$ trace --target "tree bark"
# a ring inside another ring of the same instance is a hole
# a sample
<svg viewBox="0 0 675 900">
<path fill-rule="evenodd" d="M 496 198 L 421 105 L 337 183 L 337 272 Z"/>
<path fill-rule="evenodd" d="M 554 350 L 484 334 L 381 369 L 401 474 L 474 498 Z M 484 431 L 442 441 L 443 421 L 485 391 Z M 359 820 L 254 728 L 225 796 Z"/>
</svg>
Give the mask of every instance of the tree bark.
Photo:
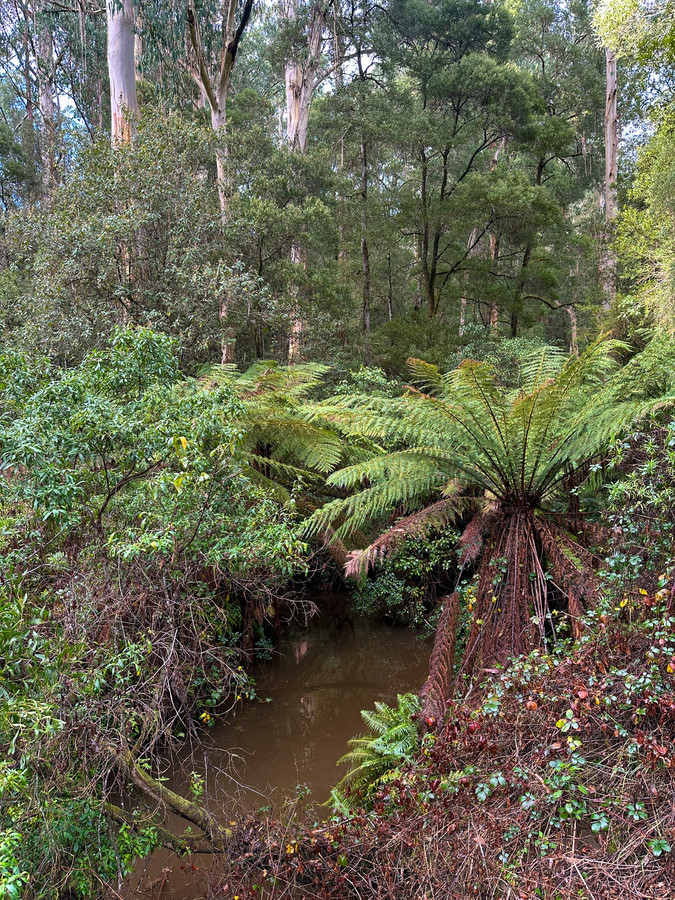
<svg viewBox="0 0 675 900">
<path fill-rule="evenodd" d="M 114 145 L 121 145 L 129 142 L 135 132 L 135 120 L 139 111 L 136 92 L 136 80 L 133 0 L 106 0 L 107 28 L 107 55 L 110 85 L 111 107 L 111 138 Z"/>
<path fill-rule="evenodd" d="M 217 187 L 220 210 L 224 221 L 227 217 L 231 193 L 226 139 L 227 109 L 232 72 L 240 42 L 251 16 L 253 0 L 244 0 L 238 25 L 236 21 L 238 0 L 222 0 L 222 39 L 218 63 L 218 70 L 215 74 L 211 72 L 201 37 L 200 25 L 195 8 L 190 0 L 187 7 L 187 21 L 188 43 L 192 53 L 188 66 L 189 71 L 199 90 L 204 106 L 208 105 L 211 116 L 211 126 L 217 137 L 215 154 Z M 221 302 L 219 313 L 223 329 L 223 336 L 221 344 L 221 363 L 226 364 L 235 362 L 235 328 L 228 323 L 229 303 L 226 296 Z"/>
<path fill-rule="evenodd" d="M 458 333 L 460 337 L 463 336 L 466 326 L 467 296 L 462 296 L 460 300 L 460 312 Z M 467 246 L 469 252 L 469 256 L 473 256 L 477 250 L 478 244 L 478 228 L 476 225 L 472 231 Z M 464 280 L 468 281 L 469 271 L 464 272 Z"/>
<path fill-rule="evenodd" d="M 312 8 L 307 35 L 307 48 L 305 58 L 301 60 L 288 58 L 285 68 L 285 83 L 287 114 L 287 139 L 289 144 L 302 153 L 306 153 L 310 108 L 315 88 L 321 52 L 323 33 L 326 21 L 326 6 L 317 1 Z M 284 0 L 284 12 L 288 20 L 292 22 L 296 21 L 298 16 L 298 0 Z"/>
<path fill-rule="evenodd" d="M 290 58 L 286 61 L 285 72 L 285 81 L 287 114 L 286 131 L 287 141 L 291 148 L 302 154 L 306 154 L 308 134 L 309 116 L 313 94 L 316 86 L 327 7 L 320 2 L 315 2 L 311 12 L 307 34 L 307 48 L 306 55 L 302 61 Z M 296 301 L 291 322 L 288 344 L 288 363 L 291 365 L 300 361 L 302 337 L 304 326 L 299 307 Z M 288 21 L 293 22 L 298 18 L 298 0 L 284 0 L 283 10 Z M 294 241 L 291 248 L 291 261 L 296 265 L 306 267 L 306 259 L 301 247 Z"/>
<path fill-rule="evenodd" d="M 199 804 L 185 798 L 171 790 L 139 766 L 128 749 L 108 748 L 111 760 L 127 779 L 145 795 L 159 804 L 165 809 L 169 809 L 202 830 L 209 843 L 218 848 L 224 849 L 232 834 L 231 830 L 220 825 L 211 813 Z"/>
<path fill-rule="evenodd" d="M 605 121 L 605 165 L 604 208 L 605 218 L 608 223 L 614 219 L 617 213 L 617 206 L 616 183 L 618 172 L 618 137 L 617 76 L 617 64 L 616 57 L 613 51 L 606 49 L 606 98 Z"/>
<path fill-rule="evenodd" d="M 292 317 L 288 342 L 288 364 L 291 365 L 298 363 L 301 358 L 301 348 L 304 325 L 300 312 L 299 305 L 296 298 Z M 306 259 L 304 254 L 298 244 L 294 241 L 291 247 L 291 262 L 295 265 L 304 268 L 306 267 Z"/>
<path fill-rule="evenodd" d="M 605 144 L 605 152 L 604 207 L 605 227 L 604 243 L 600 265 L 600 280 L 605 296 L 604 307 L 607 311 L 616 297 L 616 258 L 610 246 L 612 224 L 618 212 L 616 184 L 618 172 L 618 144 L 619 136 L 617 94 L 617 60 L 613 51 L 606 49 L 606 100 L 604 130 Z"/>
<path fill-rule="evenodd" d="M 43 201 L 49 202 L 55 182 L 55 130 L 54 97 L 53 87 L 54 83 L 54 66 L 53 43 L 51 30 L 47 24 L 43 23 L 40 28 L 37 39 L 37 58 L 39 93 L 39 105 L 41 120 L 40 153 L 41 163 L 41 177 Z"/>
<path fill-rule="evenodd" d="M 579 355 L 578 341 L 578 319 L 576 309 L 574 305 L 566 306 L 566 312 L 568 313 L 570 320 L 570 355 L 577 356 Z"/>
<path fill-rule="evenodd" d="M 361 176 L 361 213 L 360 217 L 361 233 L 361 244 L 363 279 L 362 310 L 363 327 L 366 332 L 370 332 L 371 322 L 371 276 L 369 250 L 367 236 L 367 210 L 368 188 L 368 170 L 367 147 L 365 133 L 362 132 L 360 146 Z"/>
<path fill-rule="evenodd" d="M 231 191 L 227 168 L 226 125 L 227 106 L 232 72 L 241 39 L 250 19 L 253 4 L 253 0 L 244 0 L 238 25 L 235 21 L 238 4 L 237 0 L 223 0 L 222 11 L 222 40 L 217 74 L 211 73 L 201 37 L 200 27 L 196 10 L 191 1 L 187 8 L 187 23 L 189 43 L 193 57 L 189 65 L 189 70 L 200 91 L 201 96 L 205 97 L 211 111 L 211 124 L 219 139 L 216 147 L 217 186 L 221 211 L 224 217 L 227 213 Z"/>
</svg>

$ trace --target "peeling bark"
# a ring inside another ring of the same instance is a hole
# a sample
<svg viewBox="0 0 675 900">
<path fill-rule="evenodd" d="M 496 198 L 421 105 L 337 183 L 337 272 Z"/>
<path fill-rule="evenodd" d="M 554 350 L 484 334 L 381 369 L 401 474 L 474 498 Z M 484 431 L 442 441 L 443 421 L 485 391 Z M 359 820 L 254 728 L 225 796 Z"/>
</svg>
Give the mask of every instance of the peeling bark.
<svg viewBox="0 0 675 900">
<path fill-rule="evenodd" d="M 320 62 L 323 33 L 326 22 L 327 5 L 318 2 L 312 7 L 307 34 L 307 48 L 303 60 L 293 59 L 287 60 L 285 70 L 285 83 L 287 114 L 287 139 L 289 144 L 302 153 L 306 153 L 310 109 L 313 95 L 317 85 L 317 74 Z M 298 0 L 284 0 L 284 13 L 290 22 L 296 21 L 298 16 Z"/>
</svg>

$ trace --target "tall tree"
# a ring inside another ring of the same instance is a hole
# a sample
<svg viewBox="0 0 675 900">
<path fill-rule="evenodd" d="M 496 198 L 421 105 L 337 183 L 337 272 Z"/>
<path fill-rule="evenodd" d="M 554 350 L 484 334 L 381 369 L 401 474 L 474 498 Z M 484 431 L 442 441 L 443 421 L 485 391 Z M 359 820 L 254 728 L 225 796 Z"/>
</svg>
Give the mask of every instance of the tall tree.
<svg viewBox="0 0 675 900">
<path fill-rule="evenodd" d="M 107 0 L 106 5 L 107 29 L 107 53 L 111 106 L 111 140 L 116 144 L 127 143 L 135 132 L 136 125 L 135 121 L 139 111 L 136 90 L 136 74 L 134 44 L 134 17 L 133 0 Z"/>
<path fill-rule="evenodd" d="M 230 187 L 227 171 L 227 148 L 226 143 L 227 105 L 231 84 L 232 72 L 241 40 L 250 18 L 254 0 L 243 0 L 240 14 L 237 21 L 238 0 L 224 0 L 217 10 L 200 9 L 191 1 L 187 8 L 187 27 L 189 38 L 188 68 L 210 110 L 211 124 L 218 137 L 216 148 L 217 181 L 221 210 L 225 215 L 229 204 Z M 211 39 L 207 44 L 202 34 L 206 23 L 212 31 L 210 12 L 216 12 L 216 18 L 221 21 L 220 38 L 215 45 Z"/>
<path fill-rule="evenodd" d="M 302 12 L 305 23 L 302 45 L 293 46 L 285 65 L 285 80 L 287 123 L 287 138 L 290 145 L 301 152 L 306 152 L 307 144 L 310 108 L 314 93 L 320 82 L 319 70 L 326 18 L 329 5 L 325 0 L 314 0 L 307 10 L 300 11 L 298 0 L 283 0 L 283 13 L 291 30 L 299 25 L 299 12 Z"/>
</svg>

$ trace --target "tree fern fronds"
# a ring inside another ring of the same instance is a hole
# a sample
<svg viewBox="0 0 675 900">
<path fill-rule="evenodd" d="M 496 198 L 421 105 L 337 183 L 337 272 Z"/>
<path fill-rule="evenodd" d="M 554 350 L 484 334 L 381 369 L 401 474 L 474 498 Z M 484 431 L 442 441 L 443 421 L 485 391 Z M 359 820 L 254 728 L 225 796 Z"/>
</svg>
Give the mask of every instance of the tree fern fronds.
<svg viewBox="0 0 675 900">
<path fill-rule="evenodd" d="M 429 666 L 429 675 L 419 694 L 424 703 L 420 718 L 422 731 L 432 727 L 435 721 L 441 722 L 445 712 L 445 701 L 449 698 L 453 676 L 453 668 L 455 647 L 460 618 L 459 596 L 455 592 L 445 598 L 442 612 L 437 625 L 435 639 Z"/>
<path fill-rule="evenodd" d="M 520 370 L 520 379 L 521 385 L 519 390 L 524 393 L 529 393 L 543 384 L 556 378 L 564 366 L 568 358 L 567 353 L 559 348 L 546 346 L 534 353 L 528 355 L 521 361 Z"/>
<path fill-rule="evenodd" d="M 322 382 L 324 376 L 330 371 L 329 367 L 315 363 L 306 363 L 293 366 L 281 366 L 277 361 L 257 361 L 243 373 L 239 373 L 234 364 L 221 364 L 210 366 L 201 373 L 201 382 L 219 384 L 233 381 L 240 394 L 258 394 L 270 392 L 279 392 L 287 395 L 306 396 L 309 390 Z"/>
<path fill-rule="evenodd" d="M 418 384 L 424 387 L 424 389 L 432 392 L 444 389 L 444 377 L 439 371 L 437 366 L 416 358 L 411 357 L 407 361 L 407 365 Z"/>
<path fill-rule="evenodd" d="M 255 483 L 266 489 L 270 494 L 280 505 L 284 506 L 289 503 L 292 493 L 276 481 L 267 477 L 258 470 L 252 467 L 247 470 L 247 476 Z"/>
<path fill-rule="evenodd" d="M 410 537 L 425 536 L 431 529 L 440 528 L 456 520 L 458 509 L 457 495 L 460 491 L 457 484 L 454 499 L 444 499 L 432 504 L 417 512 L 398 520 L 391 528 L 386 531 L 364 550 L 357 550 L 349 553 L 345 568 L 345 574 L 349 577 L 360 577 L 363 573 L 397 549 Z"/>
<path fill-rule="evenodd" d="M 247 435 L 252 446 L 265 445 L 277 456 L 283 459 L 294 459 L 319 472 L 327 474 L 344 461 L 345 453 L 344 443 L 335 432 L 305 421 L 300 414 L 286 415 L 277 410 L 266 410 L 250 417 Z"/>
</svg>

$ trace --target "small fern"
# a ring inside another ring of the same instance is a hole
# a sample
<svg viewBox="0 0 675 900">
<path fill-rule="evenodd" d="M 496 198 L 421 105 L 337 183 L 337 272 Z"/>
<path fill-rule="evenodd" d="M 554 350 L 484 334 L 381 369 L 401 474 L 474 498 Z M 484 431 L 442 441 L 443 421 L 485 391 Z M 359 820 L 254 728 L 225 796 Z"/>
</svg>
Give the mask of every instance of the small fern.
<svg viewBox="0 0 675 900">
<path fill-rule="evenodd" d="M 361 711 L 362 718 L 371 731 L 369 735 L 355 737 L 349 741 L 351 750 L 338 761 L 338 765 L 345 764 L 349 766 L 349 770 L 331 794 L 331 801 L 335 809 L 345 812 L 355 807 L 368 806 L 373 795 L 380 786 L 393 776 L 400 766 L 413 760 L 419 744 L 418 730 L 412 717 L 421 709 L 421 701 L 415 694 L 407 693 L 397 696 L 397 706 L 391 707 L 380 701 L 375 701 L 375 709 Z"/>
</svg>

